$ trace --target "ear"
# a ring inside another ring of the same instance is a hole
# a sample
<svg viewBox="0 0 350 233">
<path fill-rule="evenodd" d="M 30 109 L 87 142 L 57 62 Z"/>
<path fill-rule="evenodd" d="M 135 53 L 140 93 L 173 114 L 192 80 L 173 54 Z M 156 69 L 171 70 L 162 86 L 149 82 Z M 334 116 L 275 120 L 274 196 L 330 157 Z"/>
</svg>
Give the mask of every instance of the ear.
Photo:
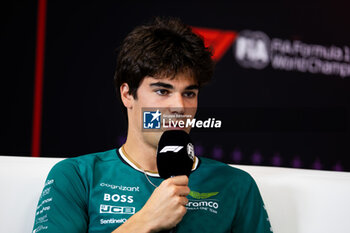
<svg viewBox="0 0 350 233">
<path fill-rule="evenodd" d="M 123 83 L 120 87 L 120 89 L 121 99 L 124 105 L 127 109 L 132 107 L 133 103 L 132 105 L 134 99 L 132 95 L 132 94 L 129 93 L 130 88 L 129 87 L 127 83 Z"/>
</svg>

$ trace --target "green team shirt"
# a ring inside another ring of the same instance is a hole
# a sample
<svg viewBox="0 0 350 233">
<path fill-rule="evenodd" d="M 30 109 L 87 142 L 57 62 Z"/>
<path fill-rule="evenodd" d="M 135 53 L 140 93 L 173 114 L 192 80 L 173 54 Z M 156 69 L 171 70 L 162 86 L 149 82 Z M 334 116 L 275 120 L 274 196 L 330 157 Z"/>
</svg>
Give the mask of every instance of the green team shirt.
<svg viewBox="0 0 350 233">
<path fill-rule="evenodd" d="M 98 232 L 111 232 L 142 208 L 153 192 L 155 188 L 150 182 L 158 186 L 163 180 L 158 174 L 148 174 L 148 180 L 144 173 L 137 168 L 125 155 L 122 149 L 114 150 L 66 159 L 56 164 L 51 170 L 48 176 L 37 207 L 33 232 L 67 233 Z M 261 196 L 254 180 L 248 173 L 219 162 L 204 158 L 197 159 L 189 179 L 189 187 L 191 191 L 188 197 L 187 212 L 177 227 L 177 233 L 199 232 L 204 233 L 222 233 L 226 232 L 245 233 L 263 233 L 272 232 L 268 217 Z"/>
</svg>

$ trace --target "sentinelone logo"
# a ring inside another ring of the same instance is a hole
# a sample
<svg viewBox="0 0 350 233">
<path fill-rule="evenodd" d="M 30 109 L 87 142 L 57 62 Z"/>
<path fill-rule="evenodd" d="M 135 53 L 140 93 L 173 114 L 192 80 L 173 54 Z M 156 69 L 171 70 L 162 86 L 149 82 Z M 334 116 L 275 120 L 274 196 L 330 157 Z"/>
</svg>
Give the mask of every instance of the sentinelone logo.
<svg viewBox="0 0 350 233">
<path fill-rule="evenodd" d="M 198 120 L 191 115 L 175 114 L 177 113 L 171 114 L 162 114 L 161 110 L 157 109 L 152 111 L 143 110 L 143 129 L 152 129 L 187 128 L 221 128 L 222 122 L 214 118 L 209 118 L 205 120 Z"/>
<path fill-rule="evenodd" d="M 203 37 L 206 45 L 210 47 L 214 50 L 213 56 L 214 62 L 219 60 L 234 42 L 233 53 L 238 64 L 245 68 L 259 69 L 263 69 L 269 66 L 276 70 L 293 71 L 307 73 L 339 76 L 343 78 L 350 76 L 350 48 L 346 46 L 339 47 L 334 45 L 326 46 L 315 44 L 310 44 L 297 40 L 292 40 L 277 38 L 270 38 L 266 33 L 259 31 L 244 30 L 240 32 L 200 28 L 193 28 L 193 31 Z"/>
</svg>

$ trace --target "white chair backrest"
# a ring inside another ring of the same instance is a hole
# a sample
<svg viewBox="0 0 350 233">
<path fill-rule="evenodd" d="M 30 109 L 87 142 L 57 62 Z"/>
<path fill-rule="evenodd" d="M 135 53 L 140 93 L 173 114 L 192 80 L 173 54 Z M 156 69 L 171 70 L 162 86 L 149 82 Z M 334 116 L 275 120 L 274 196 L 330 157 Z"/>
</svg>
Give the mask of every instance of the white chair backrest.
<svg viewBox="0 0 350 233">
<path fill-rule="evenodd" d="M 246 171 L 252 175 L 256 181 L 258 185 L 266 206 L 274 232 L 279 233 L 350 233 L 350 173 L 346 172 L 333 172 L 269 167 L 247 166 L 235 166 L 236 167 Z M 34 221 L 36 206 L 42 190 L 47 175 L 53 165 L 63 159 L 59 158 L 40 158 L 5 156 L 0 156 L 0 232 L 22 233 L 31 232 Z"/>
</svg>

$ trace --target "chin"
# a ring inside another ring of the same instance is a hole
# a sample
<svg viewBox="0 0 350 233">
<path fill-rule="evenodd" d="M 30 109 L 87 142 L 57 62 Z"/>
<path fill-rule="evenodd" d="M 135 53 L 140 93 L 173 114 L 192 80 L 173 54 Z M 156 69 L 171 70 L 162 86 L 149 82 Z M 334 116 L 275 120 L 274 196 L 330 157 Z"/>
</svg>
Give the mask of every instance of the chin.
<svg viewBox="0 0 350 233">
<path fill-rule="evenodd" d="M 157 148 L 158 146 L 159 141 L 161 136 L 163 132 L 162 131 L 156 132 L 147 132 L 143 134 L 144 141 L 149 145 L 153 146 L 151 147 Z"/>
</svg>

